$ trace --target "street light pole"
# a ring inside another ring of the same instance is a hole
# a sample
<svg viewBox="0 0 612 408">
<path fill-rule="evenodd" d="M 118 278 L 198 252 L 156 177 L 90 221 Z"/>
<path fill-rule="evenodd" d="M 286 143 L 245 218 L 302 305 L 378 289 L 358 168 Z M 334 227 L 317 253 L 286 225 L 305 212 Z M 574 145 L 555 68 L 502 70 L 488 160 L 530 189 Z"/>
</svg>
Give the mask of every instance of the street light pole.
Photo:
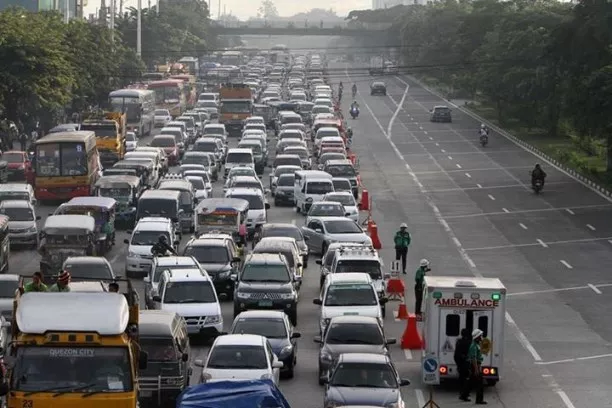
<svg viewBox="0 0 612 408">
<path fill-rule="evenodd" d="M 114 38 L 115 31 L 115 15 L 116 9 L 115 11 L 116 4 L 116 0 L 110 0 L 110 30 L 111 42 L 114 49 L 115 37 Z"/>
<path fill-rule="evenodd" d="M 142 0 L 138 0 L 137 7 L 137 37 L 136 52 L 138 57 L 141 57 L 142 47 L 141 41 L 142 29 L 141 13 L 142 9 Z"/>
</svg>

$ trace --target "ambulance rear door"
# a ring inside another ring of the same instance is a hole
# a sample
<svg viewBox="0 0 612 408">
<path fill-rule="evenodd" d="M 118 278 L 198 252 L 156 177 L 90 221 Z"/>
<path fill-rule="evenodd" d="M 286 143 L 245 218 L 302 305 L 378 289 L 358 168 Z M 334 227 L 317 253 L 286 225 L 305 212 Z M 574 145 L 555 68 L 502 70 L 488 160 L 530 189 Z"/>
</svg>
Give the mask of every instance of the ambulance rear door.
<svg viewBox="0 0 612 408">
<path fill-rule="evenodd" d="M 493 326 L 494 313 L 492 309 L 482 309 L 480 310 L 468 310 L 466 316 L 467 318 L 471 320 L 471 329 L 469 322 L 467 326 L 470 330 L 470 332 L 475 329 L 479 329 L 483 331 L 483 339 L 488 339 L 491 343 L 495 341 L 501 341 L 501 339 L 494 339 Z M 483 359 L 482 366 L 495 366 L 492 360 L 493 353 L 491 349 L 487 354 L 483 353 Z"/>
<path fill-rule="evenodd" d="M 466 327 L 466 309 L 456 308 L 448 308 L 440 307 L 438 335 L 438 348 L 437 353 L 439 357 L 439 364 L 442 366 L 454 366 L 455 364 L 454 357 L 455 345 L 458 338 L 460 337 L 462 328 Z M 456 375 L 453 369 L 449 367 L 449 371 L 448 375 Z"/>
</svg>

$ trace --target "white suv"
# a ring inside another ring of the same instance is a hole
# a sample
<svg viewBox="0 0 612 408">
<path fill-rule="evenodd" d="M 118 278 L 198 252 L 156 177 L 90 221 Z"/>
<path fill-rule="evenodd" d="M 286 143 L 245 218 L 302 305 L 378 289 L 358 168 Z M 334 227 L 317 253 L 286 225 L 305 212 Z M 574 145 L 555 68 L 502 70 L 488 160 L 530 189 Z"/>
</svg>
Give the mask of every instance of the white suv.
<svg viewBox="0 0 612 408">
<path fill-rule="evenodd" d="M 223 319 L 220 304 L 213 284 L 208 274 L 204 270 L 184 269 L 164 271 L 159 281 L 158 294 L 152 297 L 154 309 L 175 312 L 186 320 L 188 335 L 199 335 L 209 338 L 215 337 L 223 332 Z"/>
<path fill-rule="evenodd" d="M 128 252 L 126 262 L 126 277 L 138 277 L 142 278 L 148 274 L 152 264 L 153 256 L 151 252 L 152 246 L 157 243 L 161 235 L 165 236 L 169 245 L 177 249 L 180 242 L 175 229 L 175 225 L 170 219 L 159 217 L 143 217 L 138 222 L 133 231 L 130 239 L 125 239 L 124 243 L 128 244 Z"/>
</svg>

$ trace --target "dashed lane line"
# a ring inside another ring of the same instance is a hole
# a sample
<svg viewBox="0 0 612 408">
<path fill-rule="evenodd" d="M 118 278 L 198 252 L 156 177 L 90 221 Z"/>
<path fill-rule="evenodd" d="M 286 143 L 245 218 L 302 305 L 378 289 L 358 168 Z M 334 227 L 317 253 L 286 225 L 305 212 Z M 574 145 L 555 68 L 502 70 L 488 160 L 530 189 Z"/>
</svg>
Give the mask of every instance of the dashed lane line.
<svg viewBox="0 0 612 408">
<path fill-rule="evenodd" d="M 482 189 L 483 188 L 481 184 L 476 184 L 479 189 Z"/>
<path fill-rule="evenodd" d="M 535 295 L 539 295 L 543 294 L 560 292 L 581 290 L 592 289 L 589 285 L 584 285 L 582 286 L 578 286 L 563 288 L 548 289 L 542 290 L 529 291 L 510 293 L 507 294 L 508 297 L 524 296 Z M 601 288 L 612 287 L 612 283 L 608 283 L 606 284 L 602 284 L 592 285 L 597 288 Z"/>
<path fill-rule="evenodd" d="M 412 353 L 410 349 L 404 349 L 406 350 L 402 350 L 404 351 L 404 355 L 407 360 L 412 360 L 412 357 L 413 359 Z"/>
<path fill-rule="evenodd" d="M 575 215 L 575 214 L 571 209 L 567 208 L 565 210 L 571 215 Z"/>
<path fill-rule="evenodd" d="M 449 160 L 453 160 L 452 156 L 448 155 L 450 156 L 447 156 Z"/>
<path fill-rule="evenodd" d="M 519 223 L 520 227 L 525 230 L 529 229 L 528 228 L 527 226 L 522 223 Z"/>
<path fill-rule="evenodd" d="M 490 194 L 488 194 L 489 199 L 493 201 L 494 201 L 496 200 L 494 196 Z"/>
<path fill-rule="evenodd" d="M 506 208 L 505 207 L 501 209 L 504 211 L 502 212 L 506 213 L 510 213 L 510 211 Z"/>
<path fill-rule="evenodd" d="M 536 246 L 543 246 L 538 239 L 535 243 L 514 244 L 482 247 L 464 248 L 465 251 L 482 251 L 502 249 L 515 248 L 529 247 Z M 580 243 L 585 243 L 601 241 L 612 240 L 612 237 L 606 237 L 604 238 L 591 238 L 571 240 L 554 241 L 544 242 L 544 244 L 549 245 L 558 245 Z"/>
<path fill-rule="evenodd" d="M 473 177 L 469 174 L 471 173 L 466 173 L 468 172 L 465 173 L 466 177 L 471 178 Z"/>
<path fill-rule="evenodd" d="M 417 401 L 417 405 L 420 407 L 425 407 L 426 403 L 424 395 L 422 390 L 420 389 L 415 389 L 415 393 Z"/>
<path fill-rule="evenodd" d="M 590 224 L 586 224 L 587 228 L 588 228 L 593 231 L 597 230 L 596 229 L 595 227 Z"/>
<path fill-rule="evenodd" d="M 535 240 L 543 247 L 546 248 L 548 248 L 548 246 L 545 242 L 540 239 Z"/>
<path fill-rule="evenodd" d="M 551 365 L 565 363 L 581 361 L 593 360 L 598 359 L 608 358 L 612 357 L 612 353 L 610 354 L 605 354 L 589 356 L 573 358 L 559 360 L 543 362 L 539 362 L 536 364 L 541 365 Z"/>
<path fill-rule="evenodd" d="M 573 269 L 573 266 L 568 263 L 568 262 L 564 260 L 560 260 L 560 261 L 565 267 L 569 269 Z"/>
<path fill-rule="evenodd" d="M 456 167 L 460 169 L 463 167 L 461 165 L 457 163 L 456 166 Z"/>
<path fill-rule="evenodd" d="M 460 170 L 438 170 L 436 171 L 426 171 L 414 172 L 415 175 L 440 174 L 443 174 L 456 172 Z M 473 169 L 468 169 L 473 172 L 476 171 L 489 171 L 498 170 L 498 168 L 477 168 Z M 530 166 L 521 166 L 518 168 L 533 168 Z M 430 153 L 426 153 L 427 155 L 432 156 L 432 160 L 434 156 Z"/>
<path fill-rule="evenodd" d="M 470 214 L 456 215 L 451 215 L 445 216 L 446 219 L 467 218 L 487 216 L 504 215 L 505 211 L 503 212 L 486 212 Z M 512 214 L 533 213 L 543 212 L 558 211 L 571 211 L 569 208 L 559 207 L 557 208 L 549 208 L 537 209 L 521 210 L 511 211 Z M 574 207 L 572 208 L 576 209 L 599 209 L 597 208 L 606 209 L 606 208 L 611 209 L 612 205 L 609 204 L 605 205 L 595 205 Z"/>
<path fill-rule="evenodd" d="M 597 294 L 601 295 L 602 293 L 603 292 L 594 285 L 589 283 L 588 285 L 589 287 L 590 288 Z"/>
</svg>

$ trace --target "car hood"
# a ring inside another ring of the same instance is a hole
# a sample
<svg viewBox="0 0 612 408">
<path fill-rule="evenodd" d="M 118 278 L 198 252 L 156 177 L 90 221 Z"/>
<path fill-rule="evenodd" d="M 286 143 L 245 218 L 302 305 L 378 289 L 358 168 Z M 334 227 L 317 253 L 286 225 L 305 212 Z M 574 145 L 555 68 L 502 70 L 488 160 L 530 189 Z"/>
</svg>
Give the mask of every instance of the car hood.
<svg viewBox="0 0 612 408">
<path fill-rule="evenodd" d="M 330 239 L 337 242 L 343 242 L 371 244 L 371 239 L 364 233 L 360 233 L 338 234 L 329 234 L 329 233 L 325 235 Z"/>
<path fill-rule="evenodd" d="M 399 397 L 399 390 L 387 388 L 350 387 L 340 387 L 330 386 L 326 392 L 326 400 L 329 402 L 333 401 L 340 405 L 364 405 L 384 407 L 398 401 Z"/>
<path fill-rule="evenodd" d="M 268 340 L 271 346 L 274 353 L 278 356 L 284 347 L 288 346 L 291 344 L 289 340 L 285 338 L 281 339 L 272 338 L 268 338 Z"/>
<path fill-rule="evenodd" d="M 292 292 L 292 285 L 289 283 L 268 283 L 248 282 L 240 281 L 237 288 L 240 292 L 249 293 L 259 293 L 263 292 L 268 293 L 273 292 L 284 293 L 288 293 Z"/>
<path fill-rule="evenodd" d="M 175 304 L 161 303 L 161 310 L 167 311 L 174 312 L 181 316 L 185 317 L 202 316 L 211 316 L 220 315 L 220 309 L 218 303 L 181 303 Z"/>
<path fill-rule="evenodd" d="M 379 318 L 381 317 L 381 310 L 379 305 L 360 305 L 356 306 L 324 306 L 321 311 L 323 319 L 346 315 L 349 316 L 353 315 L 374 317 Z"/>
<path fill-rule="evenodd" d="M 129 248 L 129 252 L 131 252 L 138 255 L 143 255 L 148 256 L 152 258 L 152 252 L 151 254 L 152 245 L 130 245 Z"/>
<path fill-rule="evenodd" d="M 326 344 L 321 351 L 330 354 L 334 357 L 344 353 L 363 353 L 382 354 L 386 354 L 388 349 L 383 345 L 377 345 L 355 344 Z"/>
<path fill-rule="evenodd" d="M 9 230 L 18 230 L 27 229 L 32 227 L 36 227 L 36 225 L 35 221 L 9 221 L 8 224 Z"/>
<path fill-rule="evenodd" d="M 213 382 L 227 380 L 259 380 L 264 375 L 269 374 L 269 370 L 265 369 L 217 369 L 205 368 L 203 373 L 210 375 L 212 379 L 210 379 L 205 382 Z"/>
<path fill-rule="evenodd" d="M 200 263 L 200 264 L 207 272 L 212 273 L 217 273 L 223 271 L 227 271 L 231 270 L 231 266 L 228 264 L 208 263 Z"/>
</svg>

